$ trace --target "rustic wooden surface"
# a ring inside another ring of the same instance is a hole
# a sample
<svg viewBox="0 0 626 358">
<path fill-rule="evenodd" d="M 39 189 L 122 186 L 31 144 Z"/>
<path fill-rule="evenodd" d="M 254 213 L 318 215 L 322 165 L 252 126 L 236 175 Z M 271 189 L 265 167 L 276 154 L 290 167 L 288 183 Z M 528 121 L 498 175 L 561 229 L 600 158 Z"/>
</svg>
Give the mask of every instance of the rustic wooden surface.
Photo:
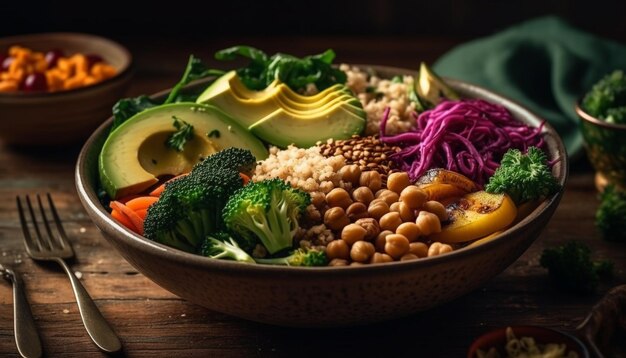
<svg viewBox="0 0 626 358">
<path fill-rule="evenodd" d="M 0 145 L 0 261 L 12 264 L 24 277 L 27 292 L 42 340 L 44 350 L 48 356 L 79 357 L 103 356 L 89 339 L 82 325 L 68 280 L 58 266 L 35 263 L 25 256 L 15 203 L 15 195 L 50 192 L 58 204 L 59 211 L 77 254 L 71 267 L 82 274 L 82 282 L 124 343 L 124 355 L 131 357 L 216 356 L 225 357 L 327 355 L 463 357 L 473 339 L 489 329 L 514 324 L 532 324 L 573 331 L 596 301 L 612 286 L 626 282 L 626 252 L 623 245 L 603 241 L 594 227 L 594 214 L 598 204 L 590 168 L 584 160 L 574 162 L 565 194 L 556 213 L 540 237 L 522 257 L 483 288 L 438 308 L 403 319 L 361 327 L 330 329 L 292 329 L 268 326 L 236 319 L 186 302 L 159 287 L 137 272 L 108 244 L 86 215 L 76 195 L 73 174 L 79 145 L 43 150 L 4 147 Z M 282 50 L 299 54 L 318 52 L 333 47 L 343 62 L 370 63 L 415 68 L 421 60 L 431 61 L 457 43 L 459 39 L 315 38 L 283 38 L 270 40 L 252 38 L 245 42 L 264 48 L 269 52 Z M 614 260 L 616 270 L 614 279 L 602 284 L 595 295 L 577 296 L 557 292 L 538 263 L 542 249 L 577 239 L 592 247 L 595 257 Z M 151 93 L 167 87 L 175 82 L 183 68 L 187 55 L 192 52 L 207 58 L 213 51 L 242 41 L 226 39 L 209 43 L 128 38 L 123 40 L 135 55 L 137 75 L 129 94 Z M 11 286 L 3 280 L 0 284 L 0 356 L 15 357 L 17 353 L 13 338 Z"/>
</svg>

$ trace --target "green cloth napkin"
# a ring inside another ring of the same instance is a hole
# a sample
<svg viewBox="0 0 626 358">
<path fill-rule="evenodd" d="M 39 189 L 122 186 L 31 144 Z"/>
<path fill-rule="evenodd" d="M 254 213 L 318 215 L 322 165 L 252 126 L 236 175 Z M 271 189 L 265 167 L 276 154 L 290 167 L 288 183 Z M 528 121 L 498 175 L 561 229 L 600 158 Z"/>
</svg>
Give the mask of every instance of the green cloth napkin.
<svg viewBox="0 0 626 358">
<path fill-rule="evenodd" d="M 580 154 L 583 142 L 573 104 L 597 81 L 606 74 L 615 69 L 626 69 L 626 46 L 615 42 L 600 38 L 572 27 L 557 17 L 542 17 L 514 26 L 494 35 L 469 42 L 458 46 L 442 56 L 434 65 L 435 72 L 443 76 L 463 80 L 482 86 L 516 100 L 544 118 L 556 128 L 564 141 L 570 157 L 576 157 Z"/>
</svg>

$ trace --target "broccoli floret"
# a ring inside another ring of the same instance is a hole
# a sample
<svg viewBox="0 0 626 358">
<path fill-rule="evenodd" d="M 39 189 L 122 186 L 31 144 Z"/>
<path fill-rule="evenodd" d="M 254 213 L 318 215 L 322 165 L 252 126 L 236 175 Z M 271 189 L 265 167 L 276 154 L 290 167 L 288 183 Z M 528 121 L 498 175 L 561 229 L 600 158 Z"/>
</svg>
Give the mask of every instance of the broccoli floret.
<svg viewBox="0 0 626 358">
<path fill-rule="evenodd" d="M 158 201 L 149 208 L 144 224 L 144 236 L 152 240 L 189 252 L 195 252 L 205 238 L 210 234 L 223 228 L 222 211 L 231 195 L 243 186 L 243 181 L 239 173 L 248 172 L 256 160 L 249 150 L 230 148 L 210 156 L 195 166 L 187 176 L 175 180 L 167 184 Z"/>
<path fill-rule="evenodd" d="M 305 266 L 309 267 L 316 266 L 326 266 L 328 263 L 328 257 L 324 251 L 311 249 L 312 250 L 299 249 L 292 252 L 289 256 L 276 258 L 259 258 L 255 259 L 256 263 L 275 265 L 300 266 Z"/>
<path fill-rule="evenodd" d="M 608 185 L 601 195 L 601 203 L 596 213 L 596 225 L 602 234 L 603 238 L 610 241 L 626 242 L 626 192 L 620 191 L 613 185 Z"/>
<path fill-rule="evenodd" d="M 298 219 L 310 203 L 310 194 L 292 187 L 279 179 L 271 179 L 255 183 L 251 183 L 239 190 L 231 196 L 223 211 L 223 219 L 227 228 L 233 232 L 245 238 L 261 240 L 260 241 L 271 255 L 283 249 L 292 248 L 294 234 L 299 226 Z"/>
<path fill-rule="evenodd" d="M 201 247 L 200 254 L 204 256 L 216 259 L 234 260 L 242 262 L 255 263 L 255 260 L 241 248 L 235 239 L 225 232 L 218 232 L 207 237 L 204 241 Z"/>
<path fill-rule="evenodd" d="M 595 117 L 606 120 L 608 122 L 626 124 L 626 77 L 622 70 L 616 70 L 603 78 L 593 86 L 591 90 L 584 97 L 582 103 L 582 108 L 589 114 Z"/>
<path fill-rule="evenodd" d="M 613 265 L 610 261 L 592 261 L 590 257 L 590 249 L 582 243 L 574 241 L 570 241 L 564 245 L 554 248 L 545 249 L 542 254 L 540 261 L 541 266 L 549 270 L 549 274 L 553 281 L 561 288 L 567 291 L 578 293 L 589 293 L 593 292 L 598 284 L 601 277 L 612 275 Z"/>
<path fill-rule="evenodd" d="M 560 187 L 547 164 L 546 157 L 542 150 L 535 147 L 529 147 L 526 155 L 522 154 L 520 150 L 514 149 L 509 149 L 502 158 L 500 166 L 490 178 L 488 183 L 485 187 L 486 191 L 492 193 L 507 193 L 514 201 L 518 205 L 525 202 L 549 196 L 558 190 Z"/>
</svg>

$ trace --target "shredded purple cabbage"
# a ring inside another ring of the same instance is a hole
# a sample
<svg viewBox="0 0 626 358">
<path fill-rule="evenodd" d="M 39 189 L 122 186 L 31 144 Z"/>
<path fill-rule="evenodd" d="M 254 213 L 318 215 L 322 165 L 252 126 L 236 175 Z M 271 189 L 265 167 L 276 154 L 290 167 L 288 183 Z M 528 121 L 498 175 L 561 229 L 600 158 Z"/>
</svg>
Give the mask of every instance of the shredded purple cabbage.
<svg viewBox="0 0 626 358">
<path fill-rule="evenodd" d="M 430 168 L 445 168 L 465 175 L 482 187 L 499 166 L 501 158 L 508 149 L 515 148 L 525 152 L 530 145 L 541 148 L 545 145 L 541 133 L 544 122 L 537 128 L 531 127 L 515 119 L 507 109 L 502 106 L 477 99 L 468 99 L 459 101 L 444 101 L 435 107 L 416 116 L 416 128 L 411 131 L 395 135 L 386 135 L 386 126 L 390 111 L 387 107 L 380 124 L 380 138 L 383 143 L 401 146 L 402 150 L 389 157 L 399 165 L 400 169 L 408 172 L 411 179 L 416 180 Z"/>
</svg>

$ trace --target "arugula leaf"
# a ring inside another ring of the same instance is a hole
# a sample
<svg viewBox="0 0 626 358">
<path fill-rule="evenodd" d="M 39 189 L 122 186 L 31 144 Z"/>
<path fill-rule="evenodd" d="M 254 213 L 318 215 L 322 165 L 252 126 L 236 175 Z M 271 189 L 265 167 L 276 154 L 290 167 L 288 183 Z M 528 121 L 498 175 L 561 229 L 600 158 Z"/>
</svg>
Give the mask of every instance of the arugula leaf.
<svg viewBox="0 0 626 358">
<path fill-rule="evenodd" d="M 112 110 L 114 119 L 113 124 L 111 128 L 111 132 L 112 132 L 123 123 L 128 119 L 138 113 L 150 108 L 157 106 L 158 104 L 145 95 L 134 98 L 125 98 L 120 100 L 114 105 Z"/>
<path fill-rule="evenodd" d="M 186 68 L 181 79 L 172 89 L 167 98 L 164 102 L 164 104 L 173 103 L 178 96 L 181 89 L 186 85 L 192 81 L 211 76 L 220 76 L 224 74 L 224 71 L 214 69 L 210 69 L 197 57 L 190 55 Z"/>
<path fill-rule="evenodd" d="M 179 152 L 182 152 L 187 141 L 192 139 L 193 135 L 194 127 L 190 124 L 179 118 L 175 116 L 171 116 L 174 120 L 173 125 L 176 129 L 176 132 L 169 136 L 165 144 L 168 147 L 174 149 Z"/>
</svg>

